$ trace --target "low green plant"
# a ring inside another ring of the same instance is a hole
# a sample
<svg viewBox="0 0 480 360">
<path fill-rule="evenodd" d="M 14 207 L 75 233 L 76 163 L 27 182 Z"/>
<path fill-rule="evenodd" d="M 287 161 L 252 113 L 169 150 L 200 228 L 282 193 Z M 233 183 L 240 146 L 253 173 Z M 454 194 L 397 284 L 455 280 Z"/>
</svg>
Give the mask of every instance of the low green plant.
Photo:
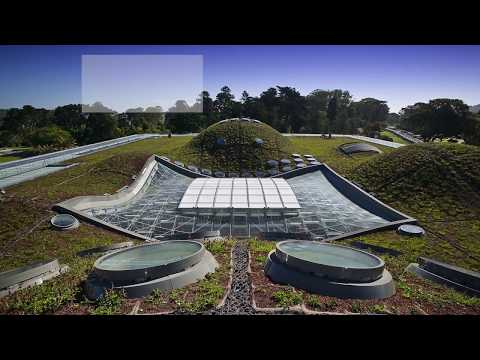
<svg viewBox="0 0 480 360">
<path fill-rule="evenodd" d="M 116 290 L 108 289 L 98 300 L 94 310 L 93 308 L 91 313 L 95 315 L 111 315 L 120 313 L 121 304 L 124 298 L 124 294 Z"/>
<path fill-rule="evenodd" d="M 145 298 L 145 302 L 157 306 L 167 304 L 169 299 L 167 293 L 162 291 L 159 289 L 154 289 L 152 293 L 147 297 Z"/>
<path fill-rule="evenodd" d="M 208 241 L 204 243 L 205 246 L 208 251 L 215 255 L 218 254 L 222 254 L 229 250 L 232 246 L 233 244 L 233 240 L 211 240 L 213 241 Z"/>
<path fill-rule="evenodd" d="M 313 308 L 314 309 L 320 311 L 334 311 L 337 305 L 338 305 L 336 301 L 332 298 L 326 301 L 322 302 L 320 298 L 317 296 L 313 295 L 309 295 L 306 299 L 306 304 Z"/>
<path fill-rule="evenodd" d="M 275 242 L 271 241 L 261 240 L 256 238 L 252 238 L 254 239 L 249 240 L 249 249 L 252 251 L 256 252 L 269 253 L 271 250 L 275 249 Z"/>
<path fill-rule="evenodd" d="M 369 308 L 369 312 L 376 314 L 387 314 L 390 313 L 386 310 L 385 305 L 381 304 L 376 304 L 370 307 Z"/>
<path fill-rule="evenodd" d="M 350 306 L 350 311 L 353 313 L 361 313 L 363 309 L 362 305 L 359 302 L 355 301 Z"/>
<path fill-rule="evenodd" d="M 276 291 L 273 295 L 273 299 L 275 303 L 279 305 L 283 308 L 285 308 L 297 305 L 302 303 L 303 299 L 303 297 L 301 293 L 297 292 L 293 289 L 288 289 L 284 290 L 280 290 Z"/>
<path fill-rule="evenodd" d="M 27 289 L 21 290 L 14 295 L 14 299 L 8 305 L 8 311 L 17 312 L 28 314 L 39 314 L 52 313 L 66 303 L 75 299 L 78 291 L 78 289 L 71 287 L 67 285 L 61 286 L 56 282 L 49 282 Z"/>
</svg>

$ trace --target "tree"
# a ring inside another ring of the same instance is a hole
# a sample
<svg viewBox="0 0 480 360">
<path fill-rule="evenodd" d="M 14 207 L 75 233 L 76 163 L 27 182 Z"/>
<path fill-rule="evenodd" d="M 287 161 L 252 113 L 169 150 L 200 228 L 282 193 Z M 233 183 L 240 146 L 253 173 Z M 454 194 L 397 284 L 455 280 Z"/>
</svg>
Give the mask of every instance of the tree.
<svg viewBox="0 0 480 360">
<path fill-rule="evenodd" d="M 118 128 L 118 120 L 112 114 L 104 113 L 93 113 L 88 115 L 86 119 L 86 128 L 84 134 L 83 143 L 92 143 L 112 139 L 119 136 L 120 132 Z"/>
<path fill-rule="evenodd" d="M 305 116 L 306 104 L 305 99 L 295 88 L 289 87 L 283 87 L 277 86 L 278 92 L 279 118 L 276 128 L 281 132 L 285 132 L 290 125 L 293 132 L 298 132 L 303 126 L 305 122 Z"/>
<path fill-rule="evenodd" d="M 221 88 L 221 92 L 217 94 L 216 99 L 214 103 L 215 110 L 220 114 L 221 118 L 229 118 L 233 117 L 234 109 L 234 96 L 231 92 L 230 88 L 227 86 Z"/>
<path fill-rule="evenodd" d="M 474 145 L 480 145 L 480 114 L 472 114 L 468 115 L 465 127 L 464 139 L 467 144 Z"/>
<path fill-rule="evenodd" d="M 385 101 L 380 100 L 373 98 L 365 98 L 357 102 L 353 103 L 352 106 L 355 113 L 360 121 L 359 125 L 363 128 L 367 136 L 376 136 L 385 125 L 389 112 L 389 108 Z"/>
<path fill-rule="evenodd" d="M 337 99 L 334 95 L 329 101 L 327 109 L 327 113 L 328 125 L 327 124 L 328 130 L 329 138 L 331 138 L 331 130 L 336 118 L 337 112 Z"/>
<path fill-rule="evenodd" d="M 50 126 L 48 127 L 40 128 L 34 131 L 30 137 L 30 144 L 36 147 L 39 146 L 49 146 L 53 147 L 57 149 L 61 149 L 71 147 L 74 143 L 73 138 L 69 132 L 60 128 L 56 126 Z"/>
<path fill-rule="evenodd" d="M 421 135 L 425 141 L 431 141 L 438 138 L 461 136 L 465 135 L 469 122 L 470 111 L 468 107 L 462 100 L 454 99 L 443 99 L 431 99 L 428 104 L 424 103 L 418 103 L 406 107 L 401 110 L 401 127 Z"/>
</svg>

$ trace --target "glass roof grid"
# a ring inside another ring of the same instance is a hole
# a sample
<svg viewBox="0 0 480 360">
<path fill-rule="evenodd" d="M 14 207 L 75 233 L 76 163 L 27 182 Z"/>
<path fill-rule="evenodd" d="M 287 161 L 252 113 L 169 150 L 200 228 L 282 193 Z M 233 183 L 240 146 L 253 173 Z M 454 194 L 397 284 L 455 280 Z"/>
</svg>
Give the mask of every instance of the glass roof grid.
<svg viewBox="0 0 480 360">
<path fill-rule="evenodd" d="M 232 209 L 214 206 L 226 206 L 221 202 L 215 203 L 215 196 L 208 201 L 212 210 L 196 208 L 182 209 L 182 216 L 177 212 L 184 195 L 186 203 L 191 203 L 196 195 L 201 195 L 201 190 L 196 193 L 186 189 L 203 188 L 208 180 L 208 188 L 217 188 L 216 196 L 231 196 L 230 202 L 233 209 L 243 209 L 248 208 L 249 191 L 252 196 L 258 195 L 254 189 L 262 188 L 264 198 L 265 204 L 253 203 L 254 207 L 246 211 L 249 233 L 253 234 L 266 230 L 273 231 L 309 231 L 320 238 L 325 238 L 349 231 L 355 231 L 383 224 L 387 221 L 372 214 L 356 205 L 339 193 L 319 171 L 287 180 L 276 178 L 255 179 L 243 178 L 236 182 L 244 185 L 238 188 L 226 184 L 234 184 L 235 178 L 210 179 L 201 178 L 197 185 L 195 181 L 159 164 L 149 185 L 144 187 L 139 195 L 127 203 L 117 207 L 102 209 L 88 209 L 87 212 L 98 218 L 123 228 L 137 229 L 146 235 L 158 239 L 178 231 L 184 233 L 195 231 L 199 228 L 212 230 L 214 223 L 219 223 L 219 218 L 228 218 L 228 214 L 232 214 Z M 229 219 L 222 227 L 222 233 L 240 234 L 247 234 L 246 225 L 228 226 Z M 295 198 L 302 209 L 285 208 L 277 211 L 269 206 L 275 206 L 274 196 L 278 196 L 284 205 L 293 204 Z M 265 213 L 269 213 L 276 218 L 266 220 Z M 218 186 L 219 180 L 224 180 L 222 186 Z M 219 211 L 227 215 L 218 215 Z M 189 209 L 193 210 L 186 214 Z"/>
</svg>

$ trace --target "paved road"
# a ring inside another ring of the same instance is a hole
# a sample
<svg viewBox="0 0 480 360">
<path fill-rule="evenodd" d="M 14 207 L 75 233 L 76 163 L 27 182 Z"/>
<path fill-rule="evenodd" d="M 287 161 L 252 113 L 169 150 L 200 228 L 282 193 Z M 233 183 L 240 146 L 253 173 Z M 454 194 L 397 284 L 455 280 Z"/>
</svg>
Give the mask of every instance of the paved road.
<svg viewBox="0 0 480 360">
<path fill-rule="evenodd" d="M 403 144 L 387 141 L 359 135 L 339 134 L 332 134 L 332 137 L 345 137 L 377 144 L 393 148 L 398 148 L 406 145 Z M 322 134 L 286 134 L 285 132 L 284 136 L 315 137 L 321 137 L 324 135 Z"/>
<path fill-rule="evenodd" d="M 412 136 L 404 132 L 402 132 L 398 130 L 390 128 L 387 128 L 387 131 L 389 131 L 395 134 L 403 139 L 412 143 L 423 143 L 423 141 Z"/>
</svg>

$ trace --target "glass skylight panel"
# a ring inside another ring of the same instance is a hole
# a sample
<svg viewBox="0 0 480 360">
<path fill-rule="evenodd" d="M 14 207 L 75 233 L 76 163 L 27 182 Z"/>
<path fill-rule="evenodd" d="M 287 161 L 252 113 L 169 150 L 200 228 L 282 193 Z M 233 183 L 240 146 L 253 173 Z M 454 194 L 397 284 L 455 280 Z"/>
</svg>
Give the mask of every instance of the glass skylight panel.
<svg viewBox="0 0 480 360">
<path fill-rule="evenodd" d="M 265 195 L 276 195 L 278 194 L 278 190 L 275 188 L 263 188 L 263 191 Z"/>
<path fill-rule="evenodd" d="M 232 194 L 236 196 L 241 196 L 246 197 L 247 193 L 247 189 L 245 188 L 235 188 L 235 186 L 232 190 Z"/>
<path fill-rule="evenodd" d="M 300 208 L 294 193 L 288 184 L 284 179 L 233 178 L 212 179 L 202 178 L 193 180 L 185 192 L 178 208 L 185 209 L 192 208 L 225 208 L 246 209 L 250 208 L 259 209 L 267 208 L 271 209 L 294 208 Z"/>
<path fill-rule="evenodd" d="M 231 196 L 220 195 L 217 194 L 216 198 L 215 196 L 215 202 L 228 203 L 230 203 L 231 199 Z"/>
<path fill-rule="evenodd" d="M 218 188 L 216 194 L 219 195 L 230 195 L 232 192 L 232 188 Z"/>
<path fill-rule="evenodd" d="M 204 187 L 201 192 L 201 195 L 215 195 L 216 191 L 216 188 L 214 188 Z"/>
<path fill-rule="evenodd" d="M 263 195 L 263 193 L 262 188 L 253 188 L 249 187 L 248 190 L 249 196 L 250 194 L 253 195 Z"/>
</svg>

